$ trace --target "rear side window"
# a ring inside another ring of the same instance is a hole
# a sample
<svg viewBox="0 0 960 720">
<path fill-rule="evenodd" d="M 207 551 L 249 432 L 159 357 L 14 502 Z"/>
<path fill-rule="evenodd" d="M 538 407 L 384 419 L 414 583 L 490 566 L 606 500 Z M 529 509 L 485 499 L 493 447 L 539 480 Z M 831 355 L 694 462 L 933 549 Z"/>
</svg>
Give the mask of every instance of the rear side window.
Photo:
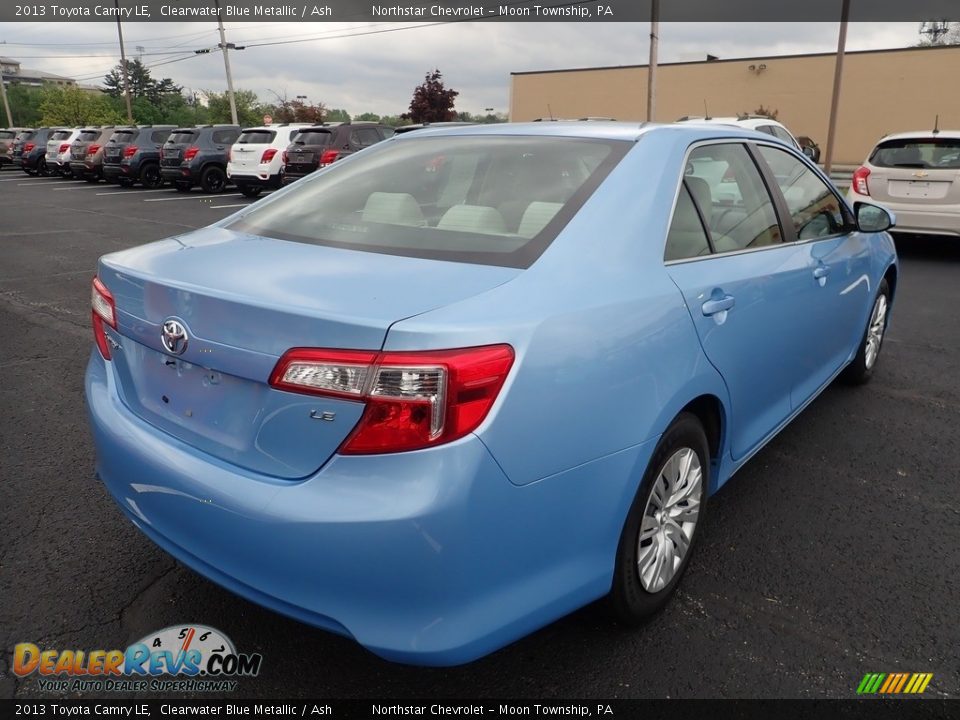
<svg viewBox="0 0 960 720">
<path fill-rule="evenodd" d="M 395 133 L 394 128 L 390 127 L 378 127 L 380 133 L 384 139 L 392 137 Z"/>
<path fill-rule="evenodd" d="M 212 139 L 215 144 L 224 144 L 222 145 L 232 144 L 236 142 L 239 135 L 239 131 L 235 129 L 224 129 L 213 131 Z"/>
<path fill-rule="evenodd" d="M 311 130 L 299 132 L 294 138 L 294 143 L 299 144 L 315 146 L 324 146 L 330 144 L 333 137 L 333 133 L 329 131 Z"/>
<path fill-rule="evenodd" d="M 270 144 L 276 136 L 276 131 L 258 130 L 252 131 L 245 131 L 241 133 L 237 142 L 240 144 Z"/>
<path fill-rule="evenodd" d="M 827 184 L 802 162 L 787 152 L 769 146 L 761 145 L 758 150 L 769 166 L 786 201 L 798 239 L 804 240 L 828 237 L 850 231 L 852 222 L 848 218 L 843 204 Z"/>
<path fill-rule="evenodd" d="M 880 167 L 902 167 L 940 169 L 960 169 L 960 139 L 932 138 L 930 139 L 902 139 L 883 142 L 875 148 L 869 159 L 870 164 Z"/>
<path fill-rule="evenodd" d="M 575 138 L 456 136 L 415 139 L 382 144 L 301 183 L 270 202 L 254 208 L 229 226 L 238 231 L 292 241 L 398 255 L 523 268 L 534 262 L 633 144 L 630 142 Z"/>
<path fill-rule="evenodd" d="M 379 142 L 382 138 L 375 128 L 358 128 L 351 131 L 350 142 L 358 148 L 363 148 L 368 147 Z"/>
<path fill-rule="evenodd" d="M 193 131 L 175 131 L 169 135 L 166 142 L 169 144 L 185 144 L 192 143 L 199 134 Z"/>
<path fill-rule="evenodd" d="M 743 144 L 713 144 L 696 148 L 690 153 L 685 174 L 691 195 L 707 225 L 715 249 L 718 253 L 757 248 L 782 242 L 782 235 L 772 200 L 757 168 Z"/>
<path fill-rule="evenodd" d="M 689 185 L 705 182 L 696 178 L 688 178 L 682 183 L 674 214 L 668 234 L 664 259 L 668 261 L 697 257 L 710 254 L 709 241 L 699 214 L 691 196 Z"/>
</svg>

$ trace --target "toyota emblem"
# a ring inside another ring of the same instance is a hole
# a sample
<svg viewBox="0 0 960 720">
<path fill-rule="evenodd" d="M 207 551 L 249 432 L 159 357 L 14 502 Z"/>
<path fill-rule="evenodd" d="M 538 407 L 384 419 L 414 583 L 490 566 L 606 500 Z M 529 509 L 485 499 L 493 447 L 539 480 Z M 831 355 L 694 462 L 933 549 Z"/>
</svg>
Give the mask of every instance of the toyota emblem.
<svg viewBox="0 0 960 720">
<path fill-rule="evenodd" d="M 188 336 L 184 325 L 179 321 L 175 319 L 168 319 L 163 323 L 161 336 L 162 342 L 166 350 L 175 355 L 180 355 L 184 353 L 188 344 Z"/>
</svg>

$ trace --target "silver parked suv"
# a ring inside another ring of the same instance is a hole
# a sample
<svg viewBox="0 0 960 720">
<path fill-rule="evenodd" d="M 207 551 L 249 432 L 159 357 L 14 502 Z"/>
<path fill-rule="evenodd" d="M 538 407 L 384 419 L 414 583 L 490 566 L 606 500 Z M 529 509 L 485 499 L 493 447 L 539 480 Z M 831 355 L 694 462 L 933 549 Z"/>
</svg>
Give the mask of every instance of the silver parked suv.
<svg viewBox="0 0 960 720">
<path fill-rule="evenodd" d="M 960 131 L 936 131 L 901 133 L 887 136 L 881 139 L 862 166 L 855 171 L 847 198 L 851 204 L 859 200 L 882 203 L 897 215 L 897 231 L 909 233 L 960 236 Z"/>
</svg>

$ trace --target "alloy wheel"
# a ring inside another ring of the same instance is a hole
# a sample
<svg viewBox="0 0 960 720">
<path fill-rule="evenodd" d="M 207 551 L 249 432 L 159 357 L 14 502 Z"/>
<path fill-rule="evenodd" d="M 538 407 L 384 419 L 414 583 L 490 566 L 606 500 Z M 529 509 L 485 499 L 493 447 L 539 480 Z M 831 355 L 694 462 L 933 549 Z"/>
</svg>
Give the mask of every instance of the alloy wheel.
<svg viewBox="0 0 960 720">
<path fill-rule="evenodd" d="M 888 305 L 885 294 L 879 294 L 874 305 L 867 331 L 866 346 L 864 360 L 867 369 L 872 368 L 877 359 L 885 330 Z"/>
<path fill-rule="evenodd" d="M 703 473 L 699 457 L 692 448 L 679 448 L 664 464 L 653 485 L 642 517 L 637 543 L 637 572 L 643 588 L 650 593 L 658 592 L 668 585 L 681 566 L 690 546 L 698 519 L 703 489 Z"/>
</svg>

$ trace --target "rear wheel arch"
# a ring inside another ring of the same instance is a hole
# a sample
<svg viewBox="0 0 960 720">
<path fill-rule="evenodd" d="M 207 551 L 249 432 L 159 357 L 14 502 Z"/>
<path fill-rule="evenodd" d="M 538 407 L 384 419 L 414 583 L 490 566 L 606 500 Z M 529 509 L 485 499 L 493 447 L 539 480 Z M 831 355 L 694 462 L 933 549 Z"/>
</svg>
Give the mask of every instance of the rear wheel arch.
<svg viewBox="0 0 960 720">
<path fill-rule="evenodd" d="M 724 433 L 726 426 L 726 416 L 722 402 L 717 396 L 710 394 L 703 394 L 689 402 L 678 414 L 689 413 L 697 417 L 703 427 L 707 437 L 711 461 L 718 463 L 722 455 L 724 439 Z"/>
<path fill-rule="evenodd" d="M 898 270 L 896 264 L 891 264 L 886 270 L 883 277 L 887 282 L 889 288 L 891 305 L 896 296 L 898 274 Z"/>
</svg>

